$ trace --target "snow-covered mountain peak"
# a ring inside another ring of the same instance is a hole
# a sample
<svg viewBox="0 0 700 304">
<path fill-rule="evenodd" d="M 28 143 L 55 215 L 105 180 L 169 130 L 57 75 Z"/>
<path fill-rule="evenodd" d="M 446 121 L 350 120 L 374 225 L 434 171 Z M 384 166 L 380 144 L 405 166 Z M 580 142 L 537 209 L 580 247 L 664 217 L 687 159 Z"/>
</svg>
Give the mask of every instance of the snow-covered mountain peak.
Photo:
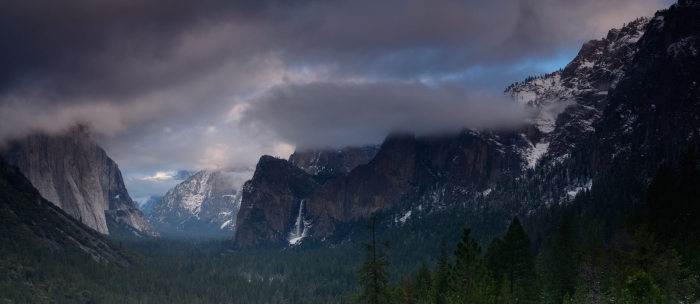
<svg viewBox="0 0 700 304">
<path fill-rule="evenodd" d="M 156 205 L 149 217 L 156 228 L 166 233 L 176 234 L 181 233 L 206 235 L 212 233 L 232 230 L 235 225 L 235 219 L 240 206 L 242 193 L 241 189 L 246 180 L 252 177 L 253 171 L 248 169 L 226 169 L 222 170 L 202 170 L 189 177 L 169 191 Z"/>
</svg>

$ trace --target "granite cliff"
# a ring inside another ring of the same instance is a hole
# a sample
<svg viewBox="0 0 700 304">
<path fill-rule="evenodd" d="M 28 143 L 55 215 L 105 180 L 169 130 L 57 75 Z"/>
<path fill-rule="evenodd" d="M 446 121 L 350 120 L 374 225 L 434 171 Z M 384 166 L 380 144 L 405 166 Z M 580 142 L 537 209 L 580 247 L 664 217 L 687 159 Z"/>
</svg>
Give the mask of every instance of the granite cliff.
<svg viewBox="0 0 700 304">
<path fill-rule="evenodd" d="M 108 240 L 104 236 L 77 220 L 58 207 L 41 196 L 39 192 L 22 174 L 19 169 L 7 163 L 4 159 L 0 158 L 0 221 L 4 224 L 0 234 L 0 241 L 10 244 L 16 244 L 4 248 L 10 250 L 4 254 L 11 254 L 15 249 L 28 250 L 32 248 L 45 247 L 49 248 L 52 252 L 69 254 L 78 253 L 84 256 L 86 260 L 92 259 L 103 264 L 112 263 L 126 266 L 133 264 L 133 255 Z"/>
<path fill-rule="evenodd" d="M 8 163 L 17 167 L 37 189 L 42 196 L 81 222 L 103 234 L 110 234 L 107 223 L 108 218 L 133 229 L 133 233 L 143 236 L 155 236 L 159 235 L 140 210 L 136 208 L 125 187 L 121 174 L 117 165 L 96 142 L 88 130 L 83 127 L 75 127 L 65 134 L 57 135 L 34 134 L 23 139 L 11 142 L 4 156 Z"/>
</svg>

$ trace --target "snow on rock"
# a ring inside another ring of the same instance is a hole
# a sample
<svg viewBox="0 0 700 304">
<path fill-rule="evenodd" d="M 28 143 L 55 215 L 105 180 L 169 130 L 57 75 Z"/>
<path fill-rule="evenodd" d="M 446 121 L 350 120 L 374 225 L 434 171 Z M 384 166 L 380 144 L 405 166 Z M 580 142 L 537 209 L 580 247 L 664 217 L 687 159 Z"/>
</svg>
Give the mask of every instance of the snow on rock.
<svg viewBox="0 0 700 304">
<path fill-rule="evenodd" d="M 295 237 L 289 240 L 289 244 L 291 245 L 295 245 L 301 241 L 304 238 L 300 236 L 301 237 Z"/>
<path fill-rule="evenodd" d="M 658 15 L 660 16 L 656 16 L 652 21 L 654 22 L 654 27 L 658 30 L 662 29 L 663 28 L 665 23 L 663 15 Z"/>
<path fill-rule="evenodd" d="M 563 109 L 560 105 L 573 97 L 572 89 L 566 87 L 562 81 L 561 72 L 556 72 L 541 78 L 536 78 L 524 83 L 519 84 L 507 90 L 505 94 L 524 106 L 536 109 L 535 114 L 529 121 L 538 128 L 542 133 L 549 133 L 554 130 L 556 119 Z"/>
<path fill-rule="evenodd" d="M 698 55 L 698 51 L 695 47 L 696 44 L 698 44 L 698 40 L 697 36 L 690 36 L 670 45 L 667 49 L 667 53 L 672 57 L 676 58 L 680 55 L 685 54 L 690 55 L 694 57 Z"/>
<path fill-rule="evenodd" d="M 584 190 L 590 190 L 590 189 L 592 186 L 592 180 L 588 180 L 585 184 L 582 185 L 578 185 L 573 187 L 568 190 L 567 191 L 568 196 L 573 198 L 574 197 L 581 191 Z"/>
<path fill-rule="evenodd" d="M 205 170 L 196 174 L 201 176 L 196 179 L 191 179 L 187 184 L 189 192 L 188 195 L 183 195 L 181 201 L 181 205 L 186 209 L 192 214 L 198 214 L 202 203 L 211 190 L 211 186 L 207 182 L 211 175 L 211 171 Z"/>
<path fill-rule="evenodd" d="M 550 143 L 546 142 L 547 143 L 537 143 L 531 150 L 527 158 L 528 167 L 534 169 L 536 165 L 538 160 L 546 153 L 549 147 Z"/>
<path fill-rule="evenodd" d="M 521 91 L 513 94 L 514 99 L 518 102 L 522 104 L 529 104 L 535 101 L 537 97 L 537 92 L 535 91 Z"/>
<path fill-rule="evenodd" d="M 412 213 L 412 210 L 408 210 L 404 215 L 399 218 L 395 219 L 395 223 L 399 223 L 399 222 L 403 225 L 410 217 Z"/>
</svg>

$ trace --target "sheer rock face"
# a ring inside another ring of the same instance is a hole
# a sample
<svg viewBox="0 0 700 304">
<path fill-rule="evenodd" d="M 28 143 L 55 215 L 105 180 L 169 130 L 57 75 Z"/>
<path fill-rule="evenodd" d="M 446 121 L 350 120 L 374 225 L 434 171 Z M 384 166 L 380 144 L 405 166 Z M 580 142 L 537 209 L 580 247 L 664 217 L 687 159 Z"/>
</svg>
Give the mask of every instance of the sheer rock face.
<svg viewBox="0 0 700 304">
<path fill-rule="evenodd" d="M 118 167 L 97 144 L 90 134 L 82 128 L 75 128 L 65 135 L 50 136 L 37 134 L 11 143 L 5 157 L 9 163 L 19 168 L 45 198 L 88 226 L 104 234 L 109 234 L 105 216 L 111 216 L 118 222 L 124 223 L 144 235 L 155 236 L 159 235 L 147 220 L 141 211 L 136 208 L 126 189 Z"/>
<path fill-rule="evenodd" d="M 259 161 L 252 179 L 246 182 L 243 187 L 243 197 L 240 209 L 237 216 L 238 225 L 235 230 L 234 240 L 238 246 L 249 246 L 263 243 L 274 244 L 282 244 L 285 240 L 285 232 L 290 230 L 294 224 L 294 220 L 297 216 L 301 199 L 309 196 L 320 184 L 317 178 L 307 173 L 285 160 L 263 155 Z"/>
<path fill-rule="evenodd" d="M 505 173 L 520 174 L 522 166 L 519 151 L 526 142 L 514 132 L 497 134 L 465 131 L 458 135 L 416 139 L 414 135 L 398 134 L 389 136 L 369 163 L 356 167 L 345 176 L 322 183 L 318 177 L 310 175 L 286 161 L 266 156 L 260 160 L 253 179 L 244 186 L 242 207 L 238 217 L 239 226 L 236 230 L 235 241 L 239 246 L 248 246 L 266 242 L 279 245 L 284 242 L 300 217 L 308 234 L 318 239 L 329 236 L 335 231 L 336 224 L 352 222 L 368 217 L 375 212 L 389 209 L 398 205 L 404 197 L 438 184 L 444 187 L 444 197 L 448 204 L 460 201 L 466 196 L 482 191 L 494 184 Z M 306 200 L 304 207 L 300 207 L 302 198 Z"/>
<path fill-rule="evenodd" d="M 306 199 L 307 216 L 311 221 L 311 234 L 318 238 L 330 236 L 335 229 L 335 223 L 347 223 L 367 218 L 376 212 L 390 209 L 397 206 L 403 198 L 419 193 L 419 191 L 438 185 L 444 189 L 443 203 L 449 205 L 460 201 L 465 197 L 490 188 L 503 175 L 521 173 L 521 161 L 517 147 L 526 144 L 516 133 L 510 134 L 503 133 L 498 135 L 484 132 L 464 131 L 458 135 L 432 138 L 416 138 L 411 135 L 392 135 L 385 141 L 380 150 L 370 163 L 358 167 L 343 178 L 327 182 Z"/>
<path fill-rule="evenodd" d="M 296 150 L 289 158 L 289 162 L 312 175 L 316 175 L 330 179 L 346 175 L 353 169 L 358 166 L 368 163 L 376 154 L 380 147 L 378 146 L 366 146 L 364 147 L 350 147 L 338 150 L 330 149 L 317 150 L 309 149 Z"/>
<path fill-rule="evenodd" d="M 218 170 L 214 171 L 204 170 L 193 175 L 172 189 L 162 198 L 158 202 L 148 217 L 156 228 L 163 233 L 174 235 L 180 234 L 197 235 L 215 235 L 223 233 L 232 233 L 235 226 L 237 214 L 240 208 L 242 194 L 241 189 L 244 182 L 252 176 L 252 171 L 246 170 Z"/>
<path fill-rule="evenodd" d="M 128 267 L 132 263 L 130 255 L 124 249 L 120 249 L 102 235 L 77 220 L 41 196 L 39 192 L 22 174 L 19 169 L 9 164 L 0 157 L 0 222 L 5 223 L 3 228 L 13 232 L 13 237 L 21 241 L 22 246 L 46 246 L 54 252 L 77 251 L 82 251 L 96 261 L 105 264 L 114 263 Z"/>
</svg>

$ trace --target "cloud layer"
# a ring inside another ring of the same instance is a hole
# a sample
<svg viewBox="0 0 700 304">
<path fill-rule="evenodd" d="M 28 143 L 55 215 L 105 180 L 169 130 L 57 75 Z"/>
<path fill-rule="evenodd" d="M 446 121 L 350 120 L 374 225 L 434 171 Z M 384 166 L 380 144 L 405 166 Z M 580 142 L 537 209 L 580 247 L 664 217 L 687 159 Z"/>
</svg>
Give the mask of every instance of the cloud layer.
<svg viewBox="0 0 700 304">
<path fill-rule="evenodd" d="M 429 86 L 419 83 L 384 82 L 366 84 L 317 82 L 304 85 L 285 85 L 273 88 L 257 99 L 251 101 L 251 105 L 242 114 L 241 127 L 254 126 L 271 131 L 280 136 L 282 140 L 306 147 L 336 147 L 381 143 L 385 136 L 393 131 L 404 131 L 421 134 L 426 134 L 457 131 L 463 128 L 495 128 L 519 124 L 527 115 L 524 108 L 500 95 L 489 93 L 472 93 L 460 86 L 452 85 Z"/>
<path fill-rule="evenodd" d="M 60 132 L 79 122 L 91 126 L 107 151 L 120 165 L 126 176 L 151 176 L 159 172 L 253 164 L 262 153 L 286 157 L 295 145 L 318 146 L 340 146 L 380 141 L 388 131 L 397 128 L 423 133 L 461 127 L 500 125 L 523 115 L 499 99 L 498 90 L 531 74 L 549 72 L 551 58 L 572 57 L 584 41 L 604 36 L 609 29 L 671 4 L 664 0 L 492 0 L 362 0 L 350 1 L 214 0 L 30 1 L 8 1 L 0 2 L 0 142 L 37 131 Z"/>
</svg>

